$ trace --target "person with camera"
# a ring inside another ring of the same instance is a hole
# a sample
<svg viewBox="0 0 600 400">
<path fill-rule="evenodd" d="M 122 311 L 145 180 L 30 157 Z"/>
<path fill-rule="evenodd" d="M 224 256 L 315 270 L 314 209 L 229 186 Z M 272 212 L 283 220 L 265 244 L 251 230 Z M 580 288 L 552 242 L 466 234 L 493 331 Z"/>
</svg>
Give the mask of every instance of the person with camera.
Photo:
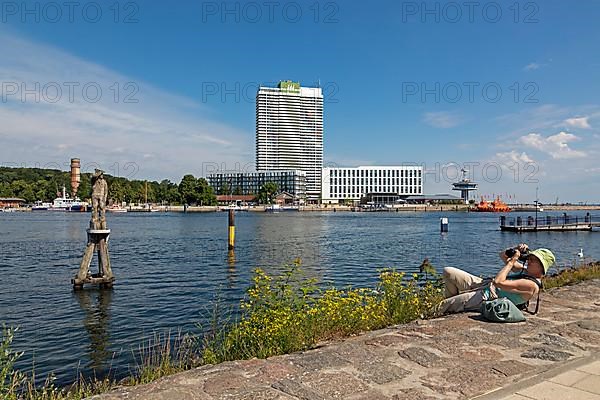
<svg viewBox="0 0 600 400">
<path fill-rule="evenodd" d="M 454 267 L 445 267 L 443 273 L 443 278 L 445 289 L 445 299 L 440 303 L 438 311 L 442 314 L 449 313 L 456 313 L 466 311 L 475 311 L 480 310 L 481 304 L 485 301 L 503 297 L 509 299 L 518 307 L 526 306 L 529 300 L 533 299 L 538 294 L 541 287 L 541 279 L 555 262 L 555 257 L 550 250 L 542 248 L 530 251 L 527 245 L 523 243 L 515 247 L 501 252 L 500 256 L 505 265 L 493 278 L 483 279 Z"/>
</svg>

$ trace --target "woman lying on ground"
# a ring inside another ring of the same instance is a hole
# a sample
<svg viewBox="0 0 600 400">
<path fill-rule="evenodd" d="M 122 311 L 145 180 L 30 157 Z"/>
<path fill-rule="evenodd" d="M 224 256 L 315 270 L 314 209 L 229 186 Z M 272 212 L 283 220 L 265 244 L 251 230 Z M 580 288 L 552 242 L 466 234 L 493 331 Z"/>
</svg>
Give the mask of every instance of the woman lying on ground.
<svg viewBox="0 0 600 400">
<path fill-rule="evenodd" d="M 522 306 L 537 295 L 541 286 L 541 279 L 554 263 L 555 257 L 550 250 L 542 248 L 528 252 L 527 244 L 521 244 L 516 248 L 501 253 L 501 258 L 506 263 L 494 278 L 485 280 L 456 268 L 450 267 L 444 268 L 443 277 L 445 288 L 445 299 L 439 304 L 439 313 L 456 313 L 466 311 L 478 311 L 483 301 L 504 297 L 509 299 L 517 306 Z M 510 272 L 517 273 L 509 276 Z M 520 257 L 524 262 L 519 261 Z"/>
</svg>

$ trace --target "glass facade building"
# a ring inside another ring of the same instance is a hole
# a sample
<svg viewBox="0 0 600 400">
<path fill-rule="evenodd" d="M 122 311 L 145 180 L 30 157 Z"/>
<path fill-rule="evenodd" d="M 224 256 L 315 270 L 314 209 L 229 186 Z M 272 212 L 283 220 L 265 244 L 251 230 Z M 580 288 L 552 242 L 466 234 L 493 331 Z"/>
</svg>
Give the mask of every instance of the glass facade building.
<svg viewBox="0 0 600 400">
<path fill-rule="evenodd" d="M 209 184 L 214 190 L 216 194 L 224 194 L 257 195 L 261 187 L 268 182 L 272 182 L 278 185 L 278 192 L 286 192 L 294 196 L 294 200 L 304 200 L 306 197 L 306 172 L 298 170 L 277 170 L 273 171 L 245 172 L 243 173 L 234 172 L 230 173 L 217 173 L 209 174 L 207 178 Z"/>
</svg>

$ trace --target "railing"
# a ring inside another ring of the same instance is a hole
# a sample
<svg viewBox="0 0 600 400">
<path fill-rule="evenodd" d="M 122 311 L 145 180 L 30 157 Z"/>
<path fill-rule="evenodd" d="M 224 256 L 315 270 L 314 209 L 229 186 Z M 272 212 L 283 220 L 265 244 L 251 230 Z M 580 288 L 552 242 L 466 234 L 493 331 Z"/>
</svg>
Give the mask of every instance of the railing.
<svg viewBox="0 0 600 400">
<path fill-rule="evenodd" d="M 500 222 L 501 226 L 548 226 L 563 225 L 586 224 L 592 224 L 592 221 L 600 221 L 600 216 L 587 214 L 584 216 L 570 216 L 565 213 L 561 216 L 546 216 L 538 217 L 537 219 L 532 216 L 526 217 L 512 217 L 500 216 Z"/>
</svg>

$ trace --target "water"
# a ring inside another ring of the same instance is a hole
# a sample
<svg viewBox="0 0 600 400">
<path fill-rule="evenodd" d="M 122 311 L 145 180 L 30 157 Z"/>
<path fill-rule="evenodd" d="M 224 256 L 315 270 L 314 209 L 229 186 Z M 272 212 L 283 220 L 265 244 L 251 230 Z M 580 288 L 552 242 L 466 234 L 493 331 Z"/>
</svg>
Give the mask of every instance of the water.
<svg viewBox="0 0 600 400">
<path fill-rule="evenodd" d="M 555 253 L 559 265 L 572 265 L 581 247 L 587 257 L 600 258 L 598 232 L 542 233 L 519 234 L 499 232 L 498 214 L 464 213 L 238 213 L 235 260 L 227 259 L 227 213 L 193 214 L 162 213 L 140 214 L 110 214 L 108 224 L 111 229 L 110 254 L 117 281 L 113 291 L 88 290 L 72 292 L 70 281 L 76 272 L 84 250 L 89 214 L 42 213 L 0 213 L 0 322 L 20 327 L 14 347 L 26 352 L 18 367 L 28 371 L 34 364 L 36 373 L 40 378 L 53 371 L 59 384 L 67 384 L 73 381 L 78 373 L 103 375 L 109 372 L 121 377 L 129 372 L 133 350 L 155 331 L 198 331 L 196 326 L 216 295 L 229 304 L 237 304 L 249 284 L 253 269 L 260 266 L 272 273 L 279 271 L 282 265 L 300 257 L 305 269 L 310 275 L 337 285 L 374 286 L 378 269 L 391 266 L 414 273 L 425 256 L 437 267 L 458 266 L 476 274 L 492 275 L 500 267 L 498 253 L 502 249 L 524 241 L 532 247 L 550 247 Z M 450 217 L 449 234 L 439 234 L 439 219 L 442 215 Z"/>
</svg>

